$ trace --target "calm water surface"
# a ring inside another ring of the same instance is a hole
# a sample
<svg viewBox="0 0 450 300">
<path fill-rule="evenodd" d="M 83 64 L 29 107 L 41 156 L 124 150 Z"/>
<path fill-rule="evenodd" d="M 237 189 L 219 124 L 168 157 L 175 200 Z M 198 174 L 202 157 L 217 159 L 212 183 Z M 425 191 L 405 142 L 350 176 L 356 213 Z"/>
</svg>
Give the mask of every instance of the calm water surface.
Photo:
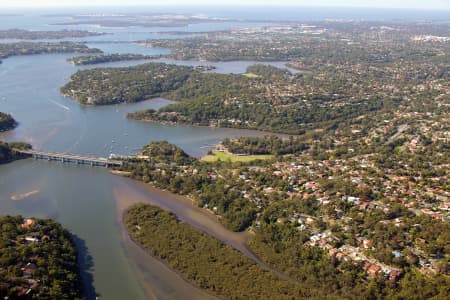
<svg viewBox="0 0 450 300">
<path fill-rule="evenodd" d="M 25 216 L 53 218 L 71 230 L 77 238 L 83 271 L 83 278 L 88 288 L 88 296 L 95 299 L 95 292 L 103 299 L 209 299 L 213 297 L 187 283 L 178 275 L 150 256 L 129 240 L 121 221 L 123 213 L 132 203 L 140 201 L 152 203 L 175 212 L 184 220 L 251 255 L 245 247 L 246 235 L 231 233 L 222 227 L 213 216 L 196 208 L 186 199 L 152 189 L 142 184 L 110 174 L 104 169 L 62 164 L 28 159 L 0 166 L 0 214 L 21 214 Z M 51 54 L 52 55 L 17 56 L 6 59 L 0 65 L 0 111 L 12 114 L 20 125 L 13 131 L 0 134 L 0 140 L 30 142 L 35 149 L 105 157 L 112 153 L 121 155 L 136 154 L 143 145 L 153 141 L 166 140 L 179 146 L 191 155 L 200 156 L 206 153 L 210 147 L 226 137 L 258 135 L 264 134 L 250 131 L 191 127 L 187 126 L 171 126 L 127 120 L 126 113 L 148 108 L 157 109 L 172 102 L 166 99 L 153 99 L 135 104 L 94 107 L 81 106 L 72 100 L 61 96 L 59 90 L 77 70 L 96 67 L 117 67 L 139 64 L 147 61 L 120 62 L 84 67 L 74 67 L 65 60 L 77 54 Z M 166 54 L 169 50 L 144 47 L 131 42 L 149 38 L 177 37 L 160 35 L 158 31 L 176 30 L 195 31 L 221 30 L 226 28 L 258 26 L 262 23 L 227 23 L 201 24 L 180 28 L 103 28 L 95 26 L 55 26 L 49 24 L 71 20 L 64 17 L 46 17 L 29 11 L 17 16 L 0 16 L 0 29 L 16 28 L 37 30 L 84 29 L 110 33 L 106 35 L 73 40 L 87 41 L 88 46 L 99 48 L 108 53 Z M 157 60 L 163 62 L 195 66 L 209 64 L 214 65 L 218 73 L 242 73 L 255 62 L 237 62 L 215 63 L 187 61 Z M 272 62 L 271 65 L 284 66 L 283 62 Z"/>
<path fill-rule="evenodd" d="M 155 198 L 154 194 L 144 191 L 139 184 L 110 174 L 105 169 L 66 165 L 30 159 L 0 166 L 0 213 L 52 218 L 60 222 L 74 233 L 81 244 L 80 249 L 84 258 L 82 263 L 85 282 L 92 287 L 90 294 L 98 293 L 102 299 L 208 299 L 213 297 L 187 283 L 176 274 L 148 255 L 129 240 L 120 221 L 123 210 L 135 201 L 150 201 Z M 107 157 L 110 153 L 121 154 L 133 154 L 150 141 L 166 140 L 179 146 L 192 155 L 200 156 L 208 151 L 208 147 L 226 137 L 257 134 L 255 132 L 182 126 L 168 126 L 127 120 L 125 116 L 129 112 L 147 108 L 158 108 L 172 102 L 165 99 L 154 99 L 135 104 L 98 107 L 84 107 L 60 95 L 59 89 L 78 68 L 68 64 L 66 60 L 71 54 L 54 54 L 6 58 L 0 66 L 0 110 L 12 114 L 20 124 L 17 129 L 0 135 L 1 140 L 13 141 L 17 140 L 29 142 L 37 149 Z M 229 63 L 228 72 L 244 71 L 247 64 Z M 122 66 L 139 63 L 121 62 L 101 65 L 106 66 Z M 227 64 L 220 64 L 220 72 L 227 72 Z M 210 224 L 217 223 L 204 215 L 203 218 Z M 179 208 L 174 199 L 169 206 Z M 189 215 L 189 207 L 181 206 Z M 223 227 L 219 232 L 226 237 Z M 159 203 L 165 199 L 158 195 Z"/>
</svg>

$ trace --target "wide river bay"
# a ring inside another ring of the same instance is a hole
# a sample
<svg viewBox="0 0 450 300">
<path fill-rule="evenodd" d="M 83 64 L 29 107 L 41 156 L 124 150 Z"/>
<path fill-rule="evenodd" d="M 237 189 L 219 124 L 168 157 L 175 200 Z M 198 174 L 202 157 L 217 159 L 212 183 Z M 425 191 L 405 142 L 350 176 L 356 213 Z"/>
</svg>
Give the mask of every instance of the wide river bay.
<svg viewBox="0 0 450 300">
<path fill-rule="evenodd" d="M 186 282 L 177 274 L 149 255 L 129 240 L 121 221 L 123 213 L 133 202 L 149 202 L 174 212 L 182 219 L 206 231 L 245 252 L 243 245 L 248 235 L 232 233 L 224 229 L 209 213 L 197 208 L 184 198 L 153 189 L 141 183 L 110 174 L 106 169 L 72 165 L 28 159 L 0 166 L 0 214 L 23 215 L 27 217 L 42 217 L 55 219 L 71 230 L 76 237 L 80 254 L 84 280 L 89 298 L 94 300 L 96 293 L 102 299 L 209 299 L 214 298 Z M 53 54 L 49 55 L 17 56 L 4 59 L 0 67 L 0 111 L 12 114 L 20 124 L 15 130 L 0 134 L 0 140 L 30 142 L 35 149 L 105 157 L 112 153 L 123 155 L 136 154 L 142 146 L 152 141 L 166 140 L 181 147 L 188 153 L 197 157 L 206 153 L 211 145 L 218 143 L 225 137 L 259 135 L 264 134 L 250 131 L 163 125 L 126 120 L 126 113 L 146 108 L 159 108 L 172 102 L 165 99 L 153 99 L 135 104 L 94 107 L 81 106 L 71 99 L 62 97 L 59 92 L 60 87 L 65 84 L 71 75 L 81 68 L 72 66 L 65 60 L 74 54 Z M 105 52 L 166 53 L 165 49 L 149 49 L 134 44 L 100 43 L 94 45 L 102 48 Z M 227 63 L 214 63 L 219 73 L 242 73 L 251 62 L 231 62 Z M 100 66 L 124 66 L 141 62 L 101 64 Z M 202 64 L 198 62 L 183 62 L 189 65 Z M 118 37 L 125 36 L 122 29 Z"/>
</svg>

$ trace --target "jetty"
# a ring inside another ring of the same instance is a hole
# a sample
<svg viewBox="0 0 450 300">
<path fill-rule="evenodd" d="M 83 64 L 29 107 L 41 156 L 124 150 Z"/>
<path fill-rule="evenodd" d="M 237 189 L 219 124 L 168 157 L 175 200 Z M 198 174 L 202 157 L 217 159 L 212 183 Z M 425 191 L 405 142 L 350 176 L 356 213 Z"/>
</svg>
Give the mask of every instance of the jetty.
<svg viewBox="0 0 450 300">
<path fill-rule="evenodd" d="M 49 152 L 34 150 L 13 149 L 15 152 L 38 159 L 46 160 L 51 161 L 56 161 L 64 163 L 70 163 L 82 165 L 86 165 L 104 167 L 108 168 L 113 167 L 118 167 L 122 166 L 122 161 L 118 160 L 104 158 L 84 156 L 72 154 L 62 153 Z"/>
</svg>

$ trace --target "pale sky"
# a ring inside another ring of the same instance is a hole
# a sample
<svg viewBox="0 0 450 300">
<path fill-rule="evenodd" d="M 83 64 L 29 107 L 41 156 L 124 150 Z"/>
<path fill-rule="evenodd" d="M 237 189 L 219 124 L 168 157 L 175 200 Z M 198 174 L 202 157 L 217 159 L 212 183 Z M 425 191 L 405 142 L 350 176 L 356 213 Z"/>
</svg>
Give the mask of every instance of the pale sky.
<svg viewBox="0 0 450 300">
<path fill-rule="evenodd" d="M 260 6 L 265 5 L 288 6 L 326 6 L 337 7 L 342 6 L 365 7 L 394 8 L 420 8 L 438 10 L 450 10 L 450 0 L 184 0 L 115 0 L 0 0 L 0 7 L 70 7 L 93 6 L 159 6 L 178 5 L 182 6 L 193 5 L 256 5 Z"/>
</svg>

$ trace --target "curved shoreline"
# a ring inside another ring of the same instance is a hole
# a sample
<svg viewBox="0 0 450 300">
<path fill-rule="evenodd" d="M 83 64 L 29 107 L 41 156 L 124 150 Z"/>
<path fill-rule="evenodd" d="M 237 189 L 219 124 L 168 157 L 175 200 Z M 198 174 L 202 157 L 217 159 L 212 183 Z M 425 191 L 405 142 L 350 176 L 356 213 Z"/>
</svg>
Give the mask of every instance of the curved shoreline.
<svg viewBox="0 0 450 300">
<path fill-rule="evenodd" d="M 283 138 L 287 138 L 291 136 L 296 137 L 302 136 L 297 134 L 291 134 L 279 132 L 263 130 L 248 128 L 242 128 L 210 126 L 195 124 L 175 122 L 165 121 L 160 121 L 152 119 L 141 119 L 129 118 L 127 115 L 127 119 L 133 121 L 138 122 L 158 124 L 166 126 L 181 127 L 201 128 L 205 128 L 223 130 L 230 130 L 241 131 L 245 133 L 250 133 L 248 134 L 254 133 L 254 136 L 275 136 Z M 173 101 L 172 99 L 168 101 Z"/>
<path fill-rule="evenodd" d="M 184 278 L 181 273 L 170 267 L 167 262 L 155 256 L 133 239 L 126 228 L 125 217 L 126 213 L 133 204 L 143 201 L 137 199 L 124 197 L 117 188 L 113 193 L 116 200 L 117 221 L 121 241 L 130 264 L 138 278 L 138 283 L 146 294 L 152 299 L 178 299 L 182 296 L 186 299 L 198 300 L 203 299 L 207 300 L 212 299 L 220 299 L 215 295 L 206 291 L 201 289 L 196 285 Z M 162 291 L 164 296 L 157 297 Z M 151 272 L 156 269 L 158 272 Z"/>
<path fill-rule="evenodd" d="M 226 299 L 219 297 L 221 296 L 212 293 L 212 292 L 202 289 L 194 282 L 189 280 L 179 271 L 171 267 L 168 261 L 162 259 L 154 255 L 151 251 L 147 249 L 139 243 L 130 235 L 125 223 L 125 219 L 126 215 L 130 208 L 131 207 L 127 207 L 121 214 L 120 221 L 121 219 L 121 226 L 123 231 L 122 233 L 126 235 L 127 240 L 129 240 L 134 246 L 138 248 L 147 255 L 158 261 L 160 263 L 169 271 L 175 273 L 177 277 L 195 288 L 211 297 L 213 299 Z M 145 290 L 150 290 L 151 295 L 153 299 L 158 299 L 156 295 L 153 292 L 150 287 L 148 288 L 144 287 Z"/>
<path fill-rule="evenodd" d="M 122 215 L 129 208 L 130 204 L 138 202 L 150 203 L 164 210 L 174 213 L 180 221 L 184 222 L 216 239 L 240 252 L 262 268 L 271 272 L 283 280 L 292 280 L 289 276 L 275 269 L 261 259 L 248 247 L 248 242 L 251 232 L 233 232 L 225 228 L 219 221 L 216 215 L 210 213 L 206 210 L 195 206 L 192 200 L 184 196 L 174 194 L 170 192 L 161 190 L 142 182 L 120 176 L 116 176 L 123 182 L 117 185 L 123 184 L 128 186 L 132 185 L 134 190 L 121 196 L 121 192 L 115 192 L 117 200 L 126 202 L 121 205 L 126 207 L 120 207 L 118 213 Z M 125 224 L 122 217 L 120 226 L 125 229 Z M 121 187 L 116 190 L 123 190 Z M 124 198 L 132 198 L 133 200 L 126 199 Z M 137 194 L 132 195 L 133 192 Z"/>
</svg>

